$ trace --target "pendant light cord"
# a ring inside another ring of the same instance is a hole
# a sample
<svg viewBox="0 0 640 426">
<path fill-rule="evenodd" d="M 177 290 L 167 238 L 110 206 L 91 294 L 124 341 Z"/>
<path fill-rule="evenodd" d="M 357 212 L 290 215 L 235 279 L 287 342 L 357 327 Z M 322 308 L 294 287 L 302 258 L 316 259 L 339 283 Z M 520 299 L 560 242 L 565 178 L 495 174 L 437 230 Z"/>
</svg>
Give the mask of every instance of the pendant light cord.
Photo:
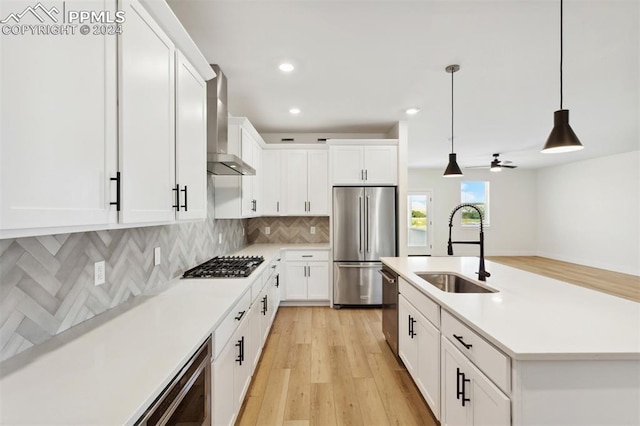
<svg viewBox="0 0 640 426">
<path fill-rule="evenodd" d="M 560 110 L 564 109 L 563 108 L 563 0 L 560 0 L 560 7 L 561 5 L 560 12 Z"/>
<path fill-rule="evenodd" d="M 451 153 L 454 153 L 454 94 L 454 75 L 455 71 L 452 71 L 451 74 Z"/>
</svg>

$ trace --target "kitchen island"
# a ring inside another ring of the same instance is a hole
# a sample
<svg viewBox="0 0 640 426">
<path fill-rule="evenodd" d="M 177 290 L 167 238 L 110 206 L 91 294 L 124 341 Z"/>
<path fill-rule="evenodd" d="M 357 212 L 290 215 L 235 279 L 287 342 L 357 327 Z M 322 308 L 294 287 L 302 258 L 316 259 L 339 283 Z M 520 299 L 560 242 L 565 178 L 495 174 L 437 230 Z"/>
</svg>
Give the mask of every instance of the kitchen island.
<svg viewBox="0 0 640 426">
<path fill-rule="evenodd" d="M 441 331 L 441 399 L 431 404 L 441 404 L 443 425 L 452 416 L 450 408 L 461 400 L 454 393 L 453 402 L 449 399 L 447 384 L 448 372 L 445 362 L 452 353 L 460 360 L 470 359 L 474 369 L 485 375 L 509 412 L 503 411 L 513 424 L 528 424 L 623 425 L 640 424 L 640 304 L 491 262 L 486 263 L 491 275 L 484 284 L 476 281 L 478 258 L 456 257 L 410 257 L 406 258 L 382 258 L 383 263 L 400 276 L 401 303 L 404 284 L 409 304 L 421 305 L 416 300 L 422 297 L 439 308 L 437 317 L 431 317 L 435 329 Z M 443 292 L 418 276 L 418 272 L 451 272 L 497 291 L 489 293 L 463 294 Z M 401 317 L 399 321 L 401 337 L 406 320 Z M 468 411 L 475 409 L 473 401 L 465 405 Z M 469 338 L 478 340 L 474 347 L 470 344 Z M 458 331 L 455 338 L 451 330 Z"/>
</svg>

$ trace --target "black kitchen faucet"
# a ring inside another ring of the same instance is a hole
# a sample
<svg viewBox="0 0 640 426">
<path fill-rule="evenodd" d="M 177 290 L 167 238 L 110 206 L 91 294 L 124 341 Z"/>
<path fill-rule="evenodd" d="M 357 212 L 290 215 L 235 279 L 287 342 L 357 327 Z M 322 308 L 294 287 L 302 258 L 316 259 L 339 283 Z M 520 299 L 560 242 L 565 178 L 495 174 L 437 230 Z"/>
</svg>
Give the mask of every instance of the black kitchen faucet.
<svg viewBox="0 0 640 426">
<path fill-rule="evenodd" d="M 453 255 L 453 244 L 476 244 L 480 245 L 480 261 L 478 275 L 480 281 L 486 281 L 486 278 L 491 276 L 491 274 L 485 270 L 484 255 L 484 245 L 483 222 L 483 217 L 482 213 L 478 207 L 472 204 L 467 203 L 463 203 L 454 208 L 450 215 L 449 226 L 448 255 Z M 474 208 L 478 213 L 480 217 L 480 228 L 479 241 L 452 241 L 451 236 L 452 234 L 453 218 L 457 211 L 465 207 Z"/>
</svg>

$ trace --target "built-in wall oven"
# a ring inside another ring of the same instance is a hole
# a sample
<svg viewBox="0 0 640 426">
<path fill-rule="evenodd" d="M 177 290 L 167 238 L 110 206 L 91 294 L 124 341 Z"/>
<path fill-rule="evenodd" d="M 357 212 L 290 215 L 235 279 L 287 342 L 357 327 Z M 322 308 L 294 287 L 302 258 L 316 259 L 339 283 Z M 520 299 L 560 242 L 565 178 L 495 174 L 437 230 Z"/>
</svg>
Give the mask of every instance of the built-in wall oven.
<svg viewBox="0 0 640 426">
<path fill-rule="evenodd" d="M 383 268 L 379 271 L 382 279 L 382 326 L 385 339 L 394 353 L 398 358 L 398 275 L 389 268 L 383 265 Z"/>
<path fill-rule="evenodd" d="M 210 370 L 211 358 L 211 336 L 186 364 L 138 421 L 135 425 L 211 425 L 211 374 Z"/>
</svg>

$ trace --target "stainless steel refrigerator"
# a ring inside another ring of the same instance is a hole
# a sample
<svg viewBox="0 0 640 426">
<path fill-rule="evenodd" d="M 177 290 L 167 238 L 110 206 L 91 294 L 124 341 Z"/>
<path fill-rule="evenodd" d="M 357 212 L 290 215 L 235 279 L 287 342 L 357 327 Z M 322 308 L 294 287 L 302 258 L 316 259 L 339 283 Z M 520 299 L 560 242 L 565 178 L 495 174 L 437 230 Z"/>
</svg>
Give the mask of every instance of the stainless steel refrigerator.
<svg viewBox="0 0 640 426">
<path fill-rule="evenodd" d="M 378 271 L 382 265 L 378 258 L 396 256 L 397 248 L 397 239 L 396 187 L 333 187 L 333 244 L 334 276 L 334 305 L 382 305 L 382 286 Z"/>
</svg>

